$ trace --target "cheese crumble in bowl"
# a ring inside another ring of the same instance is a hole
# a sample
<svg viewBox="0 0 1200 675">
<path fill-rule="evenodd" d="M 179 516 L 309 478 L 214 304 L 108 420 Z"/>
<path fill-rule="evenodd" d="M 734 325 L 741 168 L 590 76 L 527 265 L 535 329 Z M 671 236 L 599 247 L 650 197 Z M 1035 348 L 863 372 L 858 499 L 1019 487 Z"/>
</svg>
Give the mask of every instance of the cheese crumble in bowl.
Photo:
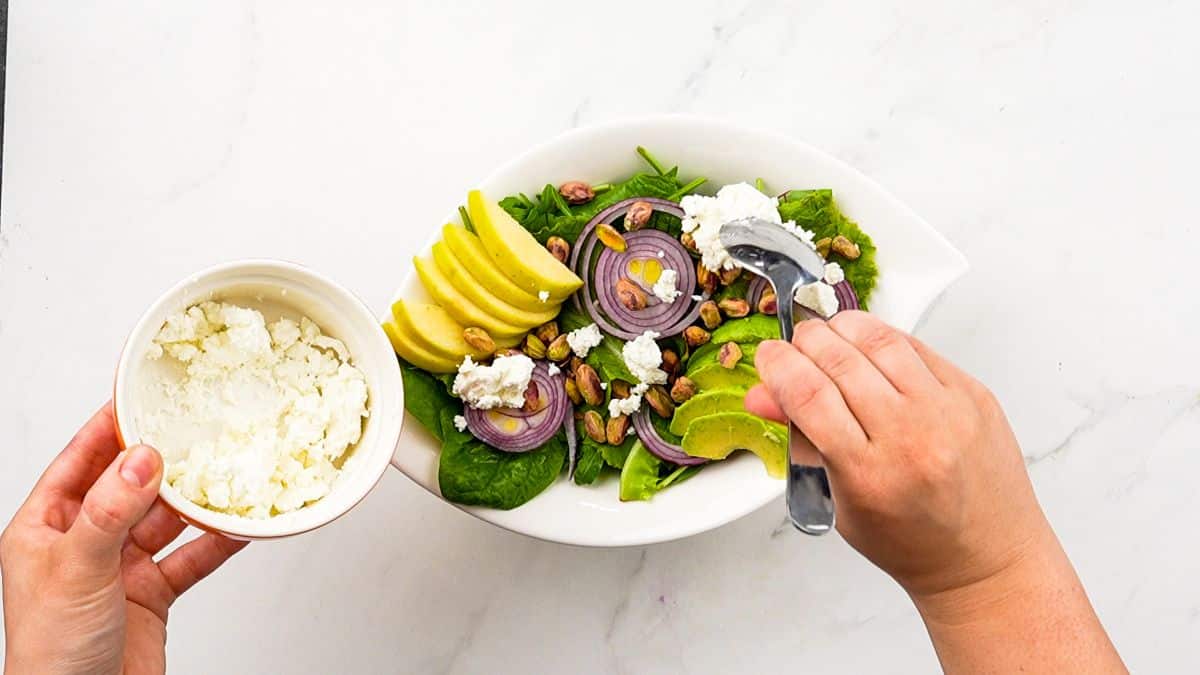
<svg viewBox="0 0 1200 675">
<path fill-rule="evenodd" d="M 390 345 L 371 313 L 355 296 L 326 278 L 300 266 L 279 261 L 253 260 L 230 263 L 206 270 L 171 289 L 142 316 L 126 344 L 117 370 L 114 403 L 120 441 L 126 446 L 144 442 L 157 448 L 165 460 L 161 499 L 188 521 L 201 528 L 244 539 L 270 539 L 302 533 L 330 522 L 357 504 L 379 480 L 394 452 L 403 416 L 402 386 Z"/>
</svg>

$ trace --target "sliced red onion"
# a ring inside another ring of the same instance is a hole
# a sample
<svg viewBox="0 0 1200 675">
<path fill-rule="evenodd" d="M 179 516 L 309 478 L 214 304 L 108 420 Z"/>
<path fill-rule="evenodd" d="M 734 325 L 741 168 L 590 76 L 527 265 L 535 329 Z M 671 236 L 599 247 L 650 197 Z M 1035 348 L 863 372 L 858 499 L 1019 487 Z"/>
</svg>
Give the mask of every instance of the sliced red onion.
<svg viewBox="0 0 1200 675">
<path fill-rule="evenodd" d="M 543 445 L 562 428 L 564 415 L 569 414 L 571 405 L 564 388 L 564 378 L 562 374 L 550 375 L 546 362 L 540 362 L 535 365 L 526 395 L 532 404 L 529 408 L 499 408 L 483 410 L 466 406 L 464 412 L 470 432 L 477 438 L 499 450 L 510 452 L 527 452 Z"/>
<path fill-rule="evenodd" d="M 674 237 L 657 230 L 641 230 L 625 234 L 627 251 L 617 252 L 601 245 L 595 233 L 596 226 L 602 223 L 611 223 L 626 213 L 631 205 L 639 201 L 649 203 L 653 209 L 683 218 L 683 211 L 676 203 L 656 198 L 631 198 L 615 204 L 597 214 L 583 229 L 571 254 L 570 265 L 583 281 L 583 287 L 572 298 L 575 307 L 587 313 L 603 332 L 628 340 L 636 338 L 648 330 L 653 330 L 666 338 L 680 333 L 698 318 L 700 302 L 692 300 L 690 290 L 696 286 L 695 271 L 690 254 Z M 683 291 L 674 303 L 667 303 L 650 294 L 646 308 L 636 312 L 626 309 L 616 298 L 615 287 L 629 261 L 639 257 L 659 260 L 665 269 L 674 269 L 678 274 L 677 290 Z M 663 251 L 663 258 L 658 258 L 658 251 Z M 602 249 L 597 255 L 598 244 Z"/>
<path fill-rule="evenodd" d="M 680 446 L 667 442 L 657 432 L 649 418 L 650 411 L 644 406 L 640 411 L 634 414 L 632 420 L 633 426 L 638 437 L 648 451 L 663 460 L 679 465 L 697 465 L 707 463 L 708 459 L 687 455 Z"/>
<path fill-rule="evenodd" d="M 692 303 L 690 295 L 696 284 L 695 270 L 686 249 L 670 235 L 656 230 L 641 230 L 626 235 L 627 249 L 622 253 L 605 247 L 599 254 L 592 277 L 595 294 L 601 309 L 616 324 L 636 337 L 649 329 L 665 335 L 681 332 L 686 325 L 671 331 L 688 313 Z M 659 260 L 663 268 L 675 270 L 679 276 L 676 289 L 682 292 L 673 303 L 664 302 L 652 294 L 652 290 L 639 283 L 647 293 L 647 306 L 639 311 L 630 310 L 621 304 L 616 292 L 617 281 L 624 276 L 631 261 L 640 260 Z M 659 250 L 665 254 L 661 259 L 656 256 Z"/>
<path fill-rule="evenodd" d="M 838 302 L 838 311 L 860 309 L 856 293 L 851 283 L 846 279 L 833 286 Z M 764 292 L 771 287 L 766 278 L 757 275 L 750 281 L 747 291 L 747 299 L 752 308 L 756 308 Z M 824 318 L 814 311 L 801 306 L 801 314 L 806 318 Z"/>
<path fill-rule="evenodd" d="M 573 479 L 574 472 L 578 461 L 578 450 L 579 440 L 577 436 L 573 406 L 567 406 L 566 414 L 564 415 L 563 428 L 566 438 L 568 453 L 568 479 Z"/>
<path fill-rule="evenodd" d="M 770 288 L 770 284 L 765 277 L 754 274 L 747 287 L 747 300 L 751 308 L 756 309 L 765 291 Z"/>
<path fill-rule="evenodd" d="M 860 308 L 856 292 L 851 283 L 844 279 L 833 286 L 838 302 L 839 311 L 850 310 L 855 310 Z"/>
<path fill-rule="evenodd" d="M 620 217 L 624 216 L 631 206 L 639 201 L 649 203 L 653 210 L 667 213 L 682 219 L 685 215 L 683 209 L 676 203 L 665 199 L 646 197 L 636 197 L 617 202 L 598 213 L 583 228 L 576 240 L 576 245 L 573 249 L 569 261 L 569 266 L 574 270 L 578 270 L 579 261 L 581 257 L 580 244 L 586 240 L 600 223 L 610 224 Z M 585 260 L 591 256 L 582 256 Z"/>
</svg>

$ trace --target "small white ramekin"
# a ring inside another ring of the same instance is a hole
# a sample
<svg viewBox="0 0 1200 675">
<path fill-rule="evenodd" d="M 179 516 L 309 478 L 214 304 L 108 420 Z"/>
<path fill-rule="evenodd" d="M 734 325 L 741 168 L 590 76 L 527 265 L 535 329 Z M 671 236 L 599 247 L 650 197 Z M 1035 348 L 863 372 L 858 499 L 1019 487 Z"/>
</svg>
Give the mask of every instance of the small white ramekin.
<svg viewBox="0 0 1200 675">
<path fill-rule="evenodd" d="M 192 275 L 162 295 L 141 317 L 124 345 L 117 370 L 114 389 L 114 411 L 120 442 L 123 448 L 143 442 L 138 423 L 144 411 L 139 407 L 146 396 L 150 362 L 145 355 L 167 316 L 204 300 L 227 300 L 250 305 L 266 302 L 296 316 L 308 316 L 326 333 L 345 342 L 353 363 L 366 375 L 369 413 L 361 439 L 345 462 L 342 471 L 328 496 L 300 509 L 265 519 L 252 519 L 216 512 L 193 503 L 164 481 L 159 496 L 186 521 L 202 529 L 240 539 L 255 540 L 280 538 L 307 532 L 333 521 L 357 505 L 379 481 L 395 452 L 403 419 L 403 387 L 395 355 L 375 316 L 360 299 L 330 279 L 304 267 L 279 260 L 253 259 L 224 263 Z"/>
</svg>

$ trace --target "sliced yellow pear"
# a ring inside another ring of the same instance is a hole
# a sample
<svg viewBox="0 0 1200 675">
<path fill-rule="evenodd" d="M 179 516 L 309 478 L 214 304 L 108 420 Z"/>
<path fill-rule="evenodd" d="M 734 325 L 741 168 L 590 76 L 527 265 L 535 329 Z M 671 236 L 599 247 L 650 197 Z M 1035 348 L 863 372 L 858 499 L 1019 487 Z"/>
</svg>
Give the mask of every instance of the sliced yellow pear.
<svg viewBox="0 0 1200 675">
<path fill-rule="evenodd" d="M 437 305 L 398 300 L 392 305 L 393 320 L 398 328 L 420 346 L 439 357 L 452 360 L 459 363 L 466 354 L 477 360 L 491 355 L 491 352 L 477 349 L 470 346 L 463 337 L 464 327 L 453 319 L 443 308 Z M 511 338 L 493 338 L 497 348 L 514 347 L 521 340 L 515 336 Z"/>
<path fill-rule="evenodd" d="M 542 303 L 541 311 L 533 312 L 525 311 L 503 301 L 481 284 L 453 254 L 444 242 L 438 242 L 433 247 L 432 251 L 435 264 L 456 289 L 478 307 L 493 317 L 510 324 L 527 328 L 532 328 L 547 322 L 557 316 L 559 305 L 555 303 Z"/>
<path fill-rule="evenodd" d="M 478 237 L 461 226 L 449 224 L 443 227 L 443 240 L 457 259 L 481 284 L 510 305 L 526 311 L 539 312 L 548 306 L 533 293 L 527 292 L 506 276 L 492 259 Z"/>
<path fill-rule="evenodd" d="M 413 261 L 414 266 L 423 285 L 436 302 L 449 313 L 455 321 L 464 326 L 476 326 L 484 329 L 494 338 L 507 338 L 517 336 L 527 332 L 528 328 L 507 323 L 491 315 L 474 304 L 451 283 L 432 260 L 416 257 Z"/>
<path fill-rule="evenodd" d="M 523 290 L 536 295 L 543 292 L 548 293 L 550 302 L 560 303 L 582 285 L 582 280 L 556 258 L 529 233 L 495 202 L 485 199 L 480 191 L 474 190 L 468 194 L 468 212 L 475 230 L 491 258 L 504 273 Z"/>
<path fill-rule="evenodd" d="M 457 371 L 458 363 L 441 357 L 432 353 L 416 343 L 412 337 L 404 332 L 393 321 L 383 322 L 383 328 L 389 339 L 395 352 L 402 358 L 415 366 L 434 373 L 451 373 Z"/>
</svg>

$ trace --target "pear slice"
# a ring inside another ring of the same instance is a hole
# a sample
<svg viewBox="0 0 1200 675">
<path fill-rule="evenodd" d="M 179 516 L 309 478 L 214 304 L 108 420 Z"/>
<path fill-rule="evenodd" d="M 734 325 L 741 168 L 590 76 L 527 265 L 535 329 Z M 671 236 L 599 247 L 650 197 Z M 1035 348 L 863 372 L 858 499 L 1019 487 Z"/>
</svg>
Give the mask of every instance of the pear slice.
<svg viewBox="0 0 1200 675">
<path fill-rule="evenodd" d="M 456 371 L 458 366 L 456 362 L 441 357 L 430 352 L 416 342 L 413 336 L 409 335 L 403 331 L 393 321 L 383 322 L 383 328 L 389 339 L 395 352 L 402 358 L 415 366 L 434 373 L 451 373 Z"/>
<path fill-rule="evenodd" d="M 529 312 L 515 307 L 499 298 L 482 285 L 453 254 L 444 242 L 437 242 L 433 247 L 432 252 L 435 263 L 444 276 L 453 284 L 455 288 L 474 304 L 491 316 L 510 324 L 527 328 L 533 328 L 553 319 L 558 314 L 559 304 L 543 303 L 539 311 Z"/>
<path fill-rule="evenodd" d="M 463 337 L 464 327 L 453 319 L 443 308 L 437 305 L 398 300 L 391 307 L 393 319 L 397 327 L 419 345 L 438 357 L 460 362 L 464 356 L 468 355 L 477 360 L 491 355 L 492 352 L 484 351 L 471 347 Z M 519 343 L 519 338 L 494 339 L 498 348 L 511 347 Z"/>
<path fill-rule="evenodd" d="M 461 293 L 446 277 L 432 260 L 415 257 L 413 263 L 422 284 L 437 303 L 450 314 L 455 321 L 464 326 L 474 326 L 482 328 L 495 338 L 506 338 L 518 336 L 527 332 L 528 328 L 507 323 L 491 315 L 477 306 Z"/>
<path fill-rule="evenodd" d="M 560 303 L 581 286 L 583 281 L 558 260 L 527 231 L 495 202 L 485 199 L 480 191 L 474 190 L 468 194 L 468 209 L 470 218 L 479 237 L 497 267 L 522 289 L 533 294 L 548 293 L 548 300 L 556 304 Z"/>
<path fill-rule="evenodd" d="M 493 292 L 500 299 L 513 306 L 526 311 L 539 312 L 547 308 L 547 303 L 540 300 L 535 294 L 524 291 L 498 268 L 478 237 L 461 226 L 447 224 L 443 229 L 443 240 L 453 254 L 481 285 Z"/>
</svg>

